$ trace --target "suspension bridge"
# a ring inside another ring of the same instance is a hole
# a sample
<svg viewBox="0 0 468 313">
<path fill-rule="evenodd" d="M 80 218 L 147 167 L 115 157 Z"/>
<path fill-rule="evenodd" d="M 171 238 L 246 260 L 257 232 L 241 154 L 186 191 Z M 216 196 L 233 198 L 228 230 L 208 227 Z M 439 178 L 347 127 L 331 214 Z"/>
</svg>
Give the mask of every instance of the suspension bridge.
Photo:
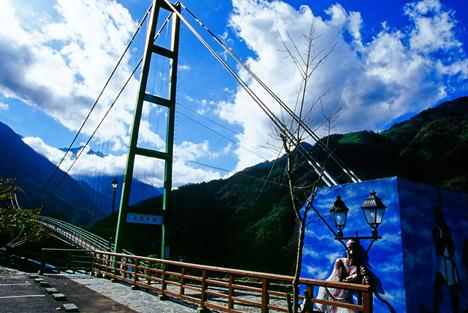
<svg viewBox="0 0 468 313">
<path fill-rule="evenodd" d="M 307 150 L 282 116 L 296 123 L 326 154 L 350 182 L 361 182 L 360 178 L 321 140 L 314 130 L 257 75 L 204 23 L 188 8 L 180 2 L 172 3 L 167 0 L 156 0 L 149 6 L 74 137 L 53 172 L 42 187 L 37 203 L 47 205 L 47 199 L 60 189 L 67 175 L 73 173 L 73 169 L 83 156 L 91 150 L 91 146 L 97 147 L 95 154 L 104 154 L 109 147 L 97 135 L 131 81 L 139 73 L 137 97 L 120 200 L 114 241 L 107 240 L 72 224 L 50 217 L 40 217 L 39 221 L 44 231 L 80 250 L 85 251 L 89 258 L 86 269 L 89 273 L 123 282 L 158 293 L 163 297 L 172 297 L 195 304 L 203 311 L 210 309 L 229 312 L 259 311 L 264 312 L 272 311 L 287 312 L 291 310 L 292 291 L 290 287 L 294 277 L 215 267 L 169 260 L 166 250 L 166 212 L 172 210 L 173 171 L 177 83 L 180 28 L 185 27 L 207 50 L 220 65 L 239 85 L 268 118 L 285 142 L 297 147 L 299 152 L 326 186 L 334 186 L 339 183 L 321 163 Z M 137 256 L 122 248 L 122 242 L 129 218 L 131 202 L 151 196 L 162 192 L 162 209 L 158 211 L 161 230 L 161 257 L 157 259 Z M 306 296 L 301 296 L 301 300 L 328 305 L 334 308 L 346 308 L 363 312 L 372 312 L 372 291 L 371 286 L 331 282 L 301 278 L 299 283 L 306 291 Z M 105 110 L 100 105 L 116 74 L 123 65 L 146 24 L 145 46 L 143 56 L 134 60 L 134 65 Z M 163 112 L 155 122 L 164 124 L 164 143 L 151 148 L 141 145 L 141 129 L 148 106 Z M 155 162 L 162 162 L 162 188 L 158 190 L 147 188 L 149 193 L 136 196 L 138 192 L 134 177 L 155 174 L 151 173 L 142 174 L 137 162 L 148 159 L 153 166 L 146 169 L 150 172 L 156 169 Z M 333 301 L 313 298 L 315 287 L 353 290 L 359 297 L 358 304 L 346 303 L 339 299 Z M 216 123 L 202 116 L 194 117 L 197 113 L 186 108 L 177 113 L 222 136 L 212 125 Z M 269 97 L 268 101 L 260 97 L 234 67 L 244 69 L 251 80 L 255 81 Z M 276 113 L 267 103 L 273 101 L 281 110 L 281 114 Z M 87 183 L 100 185 L 97 172 Z M 94 199 L 98 206 L 108 203 L 109 199 Z M 170 38 L 162 38 L 163 31 L 170 31 Z M 89 129 L 91 120 L 97 120 L 93 130 Z M 167 80 L 161 79 L 155 83 L 155 78 L 167 76 Z M 168 64 L 166 69 L 157 66 L 163 63 Z M 18 241 L 10 247 L 20 245 L 24 241 Z M 21 209 L 18 203 L 13 203 L 17 210 Z M 153 88 L 158 83 L 161 88 Z M 168 88 L 163 91 L 163 83 Z M 205 167 L 210 165 L 198 162 Z M 227 61 L 227 56 L 234 65 Z M 95 117 L 101 112 L 100 118 Z M 235 132 L 223 126 L 228 131 Z"/>
</svg>

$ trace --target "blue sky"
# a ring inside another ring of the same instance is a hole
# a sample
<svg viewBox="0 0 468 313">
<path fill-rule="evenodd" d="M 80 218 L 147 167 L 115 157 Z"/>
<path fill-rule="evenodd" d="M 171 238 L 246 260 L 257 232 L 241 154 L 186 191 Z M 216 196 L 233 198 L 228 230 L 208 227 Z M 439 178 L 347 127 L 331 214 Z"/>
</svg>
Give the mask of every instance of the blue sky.
<svg viewBox="0 0 468 313">
<path fill-rule="evenodd" d="M 336 45 L 331 55 L 313 74 L 307 93 L 308 102 L 327 91 L 323 101 L 324 112 L 329 112 L 338 104 L 341 108 L 330 131 L 336 133 L 368 129 L 379 131 L 388 127 L 394 122 L 447 99 L 452 99 L 467 93 L 468 66 L 467 49 L 467 4 L 463 1 L 283 1 L 202 1 L 188 0 L 182 2 L 196 14 L 219 36 L 289 105 L 293 107 L 300 82 L 294 63 L 285 54 L 280 38 L 290 36 L 301 48 L 303 37 L 313 23 L 318 38 L 314 42 L 315 51 L 327 50 Z M 55 163 L 61 158 L 59 148 L 68 146 L 150 1 L 131 0 L 113 1 L 108 0 L 88 1 L 41 0 L 37 1 L 1 1 L 0 17 L 3 22 L 0 28 L 0 120 L 25 137 L 24 141 Z M 281 146 L 272 134 L 271 123 L 187 29 L 182 25 L 180 48 L 176 122 L 175 173 L 175 186 L 223 177 L 229 173 L 278 156 Z M 92 149 L 102 150 L 108 157 L 83 156 L 71 173 L 96 173 L 119 174 L 123 171 L 137 83 L 134 77 L 92 143 Z M 141 54 L 142 38 L 138 36 L 136 43 L 104 96 L 79 142 L 84 143 Z M 140 145 L 159 149 L 163 147 L 164 112 L 147 107 Z M 163 164 L 140 160 L 137 165 L 137 174 L 144 176 L 147 182 L 159 185 Z M 164 93 L 167 81 L 159 79 L 168 73 L 163 61 L 155 61 L 156 66 L 150 84 L 154 91 Z M 310 123 L 314 129 L 322 124 L 322 111 L 315 107 Z M 264 98 L 275 113 L 281 113 L 269 98 Z M 264 93 L 248 79 L 247 83 L 263 97 Z M 154 175 L 142 174 L 152 168 Z M 63 166 L 71 164 L 71 156 Z M 328 130 L 318 129 L 324 135 Z M 163 32 L 162 39 L 169 35 Z"/>
</svg>

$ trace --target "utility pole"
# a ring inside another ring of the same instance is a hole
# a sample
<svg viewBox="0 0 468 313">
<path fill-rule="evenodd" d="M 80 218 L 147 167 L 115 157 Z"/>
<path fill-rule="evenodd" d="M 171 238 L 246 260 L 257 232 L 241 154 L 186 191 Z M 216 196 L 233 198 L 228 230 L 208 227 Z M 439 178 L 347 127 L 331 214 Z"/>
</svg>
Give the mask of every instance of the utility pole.
<svg viewBox="0 0 468 313">
<path fill-rule="evenodd" d="M 115 238 L 115 252 L 120 252 L 122 249 L 122 239 L 125 233 L 126 221 L 128 212 L 131 186 L 135 163 L 135 159 L 136 155 L 163 160 L 165 164 L 164 169 L 163 214 L 161 241 L 161 258 L 165 258 L 166 240 L 165 217 L 167 211 L 172 209 L 172 174 L 173 152 L 176 96 L 177 71 L 179 43 L 180 19 L 176 14 L 172 14 L 172 25 L 171 46 L 170 50 L 156 44 L 156 29 L 160 15 L 160 10 L 163 9 L 172 13 L 172 9 L 168 6 L 164 0 L 153 0 L 152 9 L 150 16 L 141 72 L 140 83 L 136 104 L 134 119 L 130 140 L 126 170 L 123 183 L 121 200 L 116 233 Z M 165 151 L 160 151 L 139 147 L 138 142 L 139 131 L 143 108 L 145 101 L 167 109 L 167 122 Z M 169 71 L 169 97 L 165 98 L 151 94 L 147 90 L 147 86 L 148 78 L 151 66 L 151 59 L 153 54 L 169 59 L 170 70 Z M 179 3 L 172 5 L 180 12 L 180 4 Z"/>
</svg>

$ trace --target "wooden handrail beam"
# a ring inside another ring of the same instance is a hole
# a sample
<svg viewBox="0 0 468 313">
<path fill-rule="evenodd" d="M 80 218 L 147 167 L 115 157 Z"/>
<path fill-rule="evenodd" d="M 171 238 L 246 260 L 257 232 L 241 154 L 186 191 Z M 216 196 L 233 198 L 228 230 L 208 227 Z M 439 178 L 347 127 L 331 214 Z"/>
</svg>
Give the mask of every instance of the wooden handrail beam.
<svg viewBox="0 0 468 313">
<path fill-rule="evenodd" d="M 233 269 L 189 263 L 107 252 L 98 250 L 94 252 L 94 266 L 104 275 L 140 287 L 153 290 L 163 295 L 172 297 L 198 305 L 202 309 L 212 309 L 223 312 L 242 312 L 241 308 L 234 306 L 239 305 L 256 308 L 266 313 L 272 310 L 283 312 L 288 312 L 288 308 L 291 304 L 291 294 L 285 286 L 293 281 L 293 276 L 281 275 Z M 311 303 L 317 303 L 336 308 L 345 308 L 366 313 L 373 313 L 372 298 L 372 290 L 370 286 L 364 285 L 300 278 L 299 283 L 305 286 L 308 292 L 307 300 Z M 324 287 L 350 290 L 357 293 L 362 305 L 358 304 L 313 298 L 314 287 Z M 281 301 L 269 303 L 272 296 Z M 195 291 L 196 295 L 186 294 L 186 290 Z M 252 285 L 252 281 L 259 284 L 258 288 Z M 201 270 L 200 276 L 193 274 Z M 224 289 L 211 289 L 210 286 Z M 302 295 L 299 299 L 305 299 Z"/>
</svg>

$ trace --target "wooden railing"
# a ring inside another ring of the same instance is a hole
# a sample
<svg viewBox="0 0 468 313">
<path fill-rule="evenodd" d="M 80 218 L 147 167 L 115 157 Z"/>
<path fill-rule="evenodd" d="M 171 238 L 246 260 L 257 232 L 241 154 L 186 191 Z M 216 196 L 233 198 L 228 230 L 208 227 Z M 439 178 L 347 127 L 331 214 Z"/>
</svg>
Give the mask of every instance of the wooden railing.
<svg viewBox="0 0 468 313">
<path fill-rule="evenodd" d="M 192 303 L 198 306 L 200 310 L 209 309 L 224 312 L 267 312 L 271 311 L 288 312 L 288 306 L 290 309 L 292 296 L 291 287 L 293 277 L 289 276 L 216 267 L 122 254 L 111 253 L 103 251 L 94 251 L 93 272 L 97 275 L 128 283 L 137 288 L 144 288 L 158 293 L 162 299 L 171 297 Z M 373 313 L 371 286 L 301 278 L 300 281 L 301 289 L 307 291 L 308 298 L 301 296 L 301 301 L 325 305 L 333 309 L 338 308 L 345 308 L 359 312 Z M 332 301 L 314 298 L 318 287 L 348 290 L 356 295 L 358 299 L 358 304 L 340 301 L 336 300 Z"/>
</svg>

